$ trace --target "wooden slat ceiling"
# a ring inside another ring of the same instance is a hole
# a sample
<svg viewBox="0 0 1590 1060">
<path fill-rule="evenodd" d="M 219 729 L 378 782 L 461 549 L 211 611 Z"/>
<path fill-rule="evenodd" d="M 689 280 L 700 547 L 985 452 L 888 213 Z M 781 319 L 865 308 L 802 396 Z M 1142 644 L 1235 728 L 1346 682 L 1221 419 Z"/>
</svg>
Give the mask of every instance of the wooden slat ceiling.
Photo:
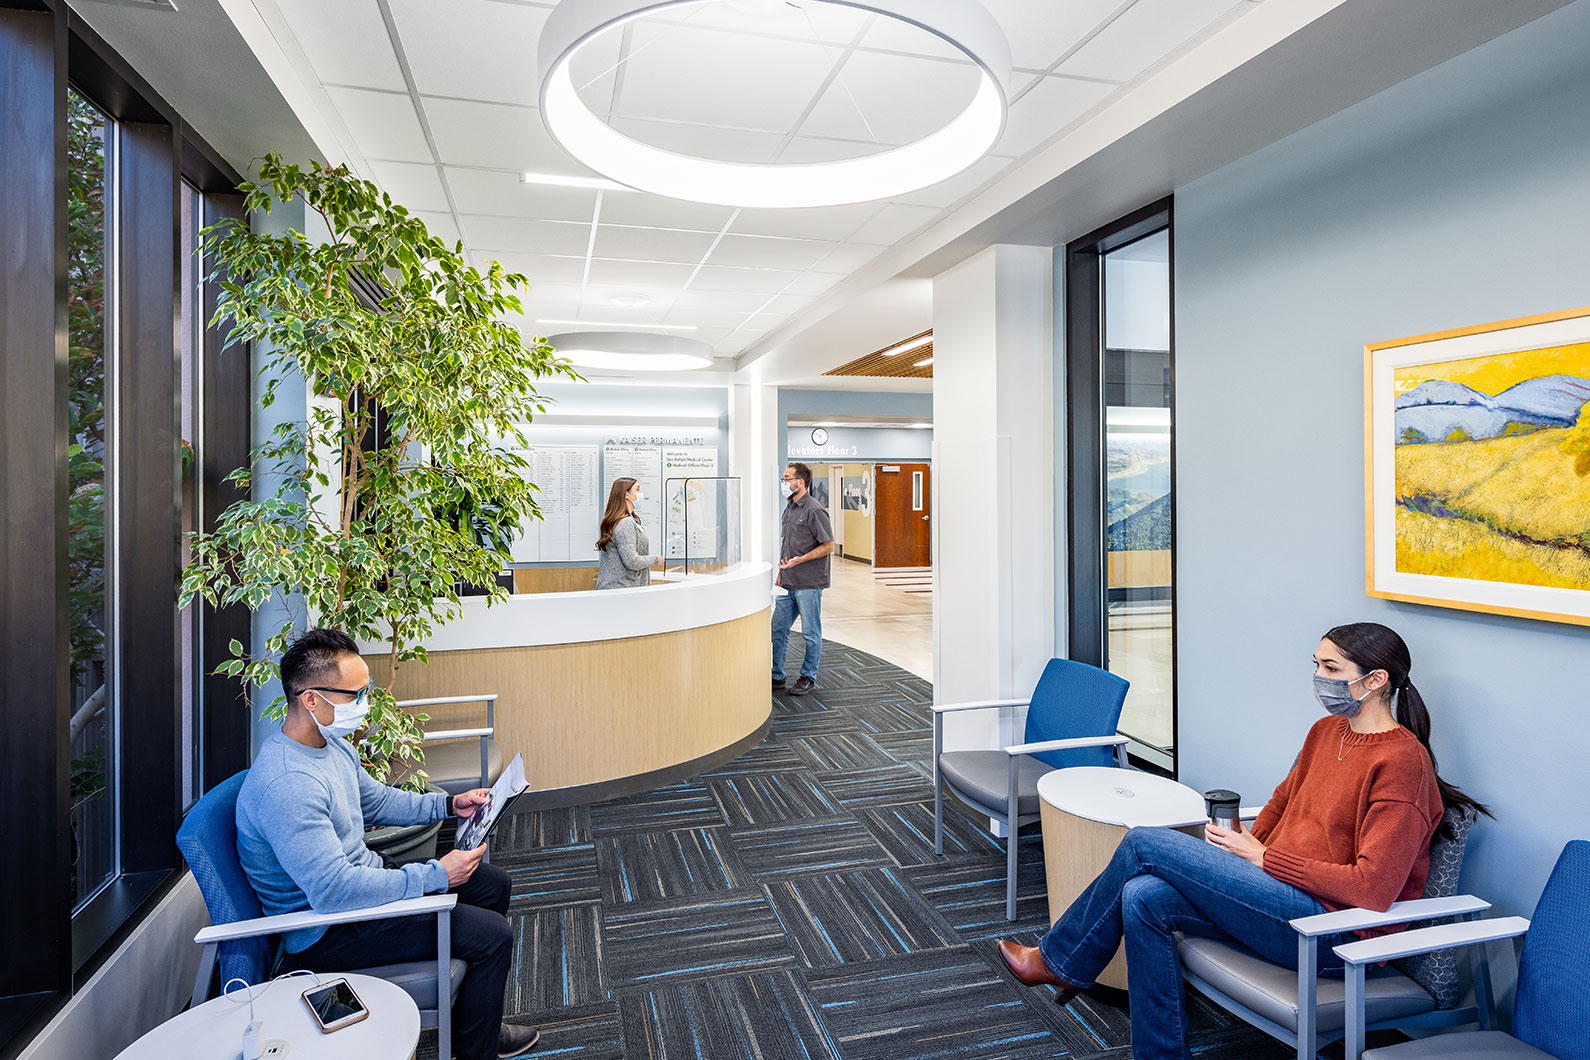
<svg viewBox="0 0 1590 1060">
<path fill-rule="evenodd" d="M 915 363 L 932 357 L 934 349 L 930 340 L 925 346 L 907 350 L 892 356 L 883 356 L 883 351 L 897 348 L 904 342 L 914 341 L 931 335 L 931 329 L 915 336 L 899 341 L 824 373 L 825 376 L 858 376 L 912 378 L 933 378 L 933 364 L 917 367 Z"/>
</svg>

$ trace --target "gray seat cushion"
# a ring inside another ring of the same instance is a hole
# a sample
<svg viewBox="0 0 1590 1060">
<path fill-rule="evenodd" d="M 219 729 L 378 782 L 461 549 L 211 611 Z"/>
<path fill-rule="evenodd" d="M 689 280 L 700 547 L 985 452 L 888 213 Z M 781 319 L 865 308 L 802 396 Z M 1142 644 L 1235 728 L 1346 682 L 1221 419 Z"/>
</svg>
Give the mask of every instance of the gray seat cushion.
<svg viewBox="0 0 1590 1060">
<path fill-rule="evenodd" d="M 939 756 L 940 775 L 956 793 L 985 807 L 1004 808 L 1008 795 L 1008 756 L 1003 750 L 968 750 L 944 752 Z M 1039 810 L 1037 787 L 1038 779 L 1054 768 L 1032 756 L 1018 756 L 1018 816 L 1038 815 Z"/>
<path fill-rule="evenodd" d="M 435 1011 L 437 1007 L 436 973 L 437 965 L 434 959 L 388 965 L 354 970 L 352 974 L 362 974 L 390 981 L 408 993 L 421 1011 Z M 452 996 L 455 1000 L 468 966 L 466 962 L 455 957 L 450 960 Z"/>
<path fill-rule="evenodd" d="M 1243 1006 L 1295 1033 L 1298 1022 L 1298 979 L 1296 971 L 1273 964 L 1235 943 L 1189 936 L 1183 938 L 1179 947 L 1184 970 Z M 1368 1023 L 1420 1014 L 1434 1009 L 1434 1000 L 1420 986 L 1398 972 L 1387 972 L 1366 977 L 1366 1007 Z M 1317 1032 L 1340 1032 L 1345 1024 L 1345 984 L 1341 979 L 1323 978 L 1317 979 Z"/>
<path fill-rule="evenodd" d="M 480 746 L 478 737 L 441 741 L 425 745 L 423 767 L 430 783 L 453 795 L 480 787 Z M 488 740 L 488 786 L 502 773 L 504 756 L 495 740 Z"/>
<path fill-rule="evenodd" d="M 1549 1054 L 1498 1031 L 1443 1034 L 1386 1047 L 1367 1050 L 1362 1054 L 1363 1060 L 1558 1060 Z"/>
</svg>

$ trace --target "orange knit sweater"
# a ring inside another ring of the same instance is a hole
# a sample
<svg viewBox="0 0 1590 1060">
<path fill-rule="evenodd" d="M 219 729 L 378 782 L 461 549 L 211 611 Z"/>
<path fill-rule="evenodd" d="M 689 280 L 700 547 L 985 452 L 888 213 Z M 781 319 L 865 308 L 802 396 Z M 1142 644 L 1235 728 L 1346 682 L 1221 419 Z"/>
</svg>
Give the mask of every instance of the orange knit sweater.
<svg viewBox="0 0 1590 1060">
<path fill-rule="evenodd" d="M 1303 889 L 1331 910 L 1358 906 L 1384 912 L 1395 901 L 1421 898 L 1429 870 L 1429 846 L 1443 815 L 1443 805 L 1429 755 L 1412 732 L 1402 727 L 1361 737 L 1351 732 L 1345 718 L 1328 716 L 1313 724 L 1297 761 L 1251 827 L 1252 835 L 1267 846 L 1262 866 L 1269 875 Z M 1365 937 L 1387 933 L 1384 929 L 1359 933 Z"/>
</svg>

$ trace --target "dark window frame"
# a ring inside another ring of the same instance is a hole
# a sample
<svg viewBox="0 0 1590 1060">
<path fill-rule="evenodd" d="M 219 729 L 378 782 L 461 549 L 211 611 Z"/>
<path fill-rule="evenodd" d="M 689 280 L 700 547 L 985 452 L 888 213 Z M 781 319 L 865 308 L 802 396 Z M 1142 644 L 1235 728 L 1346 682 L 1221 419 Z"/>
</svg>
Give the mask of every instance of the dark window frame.
<svg viewBox="0 0 1590 1060">
<path fill-rule="evenodd" d="M 243 214 L 238 175 L 74 12 L 61 0 L 0 0 L 0 100 L 11 135 L 0 160 L 0 532 L 0 637 L 9 658 L 0 671 L 0 729 L 8 736 L 0 762 L 0 802 L 34 812 L 9 814 L 5 848 L 30 852 L 0 864 L 0 948 L 31 957 L 0 966 L 0 1059 L 16 1055 L 178 879 L 183 866 L 172 840 L 182 812 L 179 679 L 180 645 L 174 583 L 180 527 L 180 279 L 182 179 L 201 192 L 205 224 Z M 117 122 L 122 153 L 117 191 L 119 268 L 107 280 L 119 294 L 116 338 L 122 363 L 116 384 L 126 430 L 117 438 L 123 472 L 119 586 L 125 620 L 114 632 L 122 660 L 121 875 L 73 916 L 70 877 L 66 519 L 66 112 L 68 83 Z M 197 464 L 209 524 L 239 493 L 223 476 L 248 462 L 252 378 L 246 348 L 223 350 L 225 329 L 205 327 L 197 354 L 205 363 L 202 419 L 209 425 Z M 205 677 L 200 700 L 203 784 L 206 790 L 247 764 L 249 721 L 236 680 Z M 242 607 L 205 612 L 199 664 L 207 674 L 225 656 L 228 639 L 247 639 L 249 615 Z M 216 286 L 207 283 L 195 311 L 213 315 Z"/>
<path fill-rule="evenodd" d="M 1170 242 L 1170 340 L 1169 347 L 1172 563 L 1176 558 L 1176 527 L 1175 250 L 1173 200 L 1168 195 L 1066 244 L 1065 323 L 1068 573 L 1066 578 L 1069 658 L 1101 667 L 1107 665 L 1108 599 L 1105 570 L 1104 435 L 1104 315 L 1103 256 L 1160 230 L 1167 230 Z M 1135 762 L 1176 778 L 1180 766 L 1174 748 L 1169 756 L 1134 742 L 1127 747 Z M 1179 638 L 1172 633 L 1172 729 L 1179 747 L 1179 694 L 1175 679 Z M 1170 597 L 1173 616 L 1176 612 L 1177 591 L 1173 575 Z"/>
</svg>

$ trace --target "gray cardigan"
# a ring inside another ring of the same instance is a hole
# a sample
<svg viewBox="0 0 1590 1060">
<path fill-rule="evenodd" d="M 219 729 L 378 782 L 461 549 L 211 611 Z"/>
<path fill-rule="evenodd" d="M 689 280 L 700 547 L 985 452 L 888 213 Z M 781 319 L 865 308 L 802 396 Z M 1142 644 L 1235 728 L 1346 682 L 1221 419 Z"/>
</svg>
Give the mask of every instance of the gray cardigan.
<svg viewBox="0 0 1590 1060">
<path fill-rule="evenodd" d="M 650 568 L 656 557 L 650 553 L 648 536 L 638 522 L 631 515 L 615 524 L 609 544 L 601 551 L 596 586 L 597 590 L 645 586 L 651 583 Z"/>
</svg>

